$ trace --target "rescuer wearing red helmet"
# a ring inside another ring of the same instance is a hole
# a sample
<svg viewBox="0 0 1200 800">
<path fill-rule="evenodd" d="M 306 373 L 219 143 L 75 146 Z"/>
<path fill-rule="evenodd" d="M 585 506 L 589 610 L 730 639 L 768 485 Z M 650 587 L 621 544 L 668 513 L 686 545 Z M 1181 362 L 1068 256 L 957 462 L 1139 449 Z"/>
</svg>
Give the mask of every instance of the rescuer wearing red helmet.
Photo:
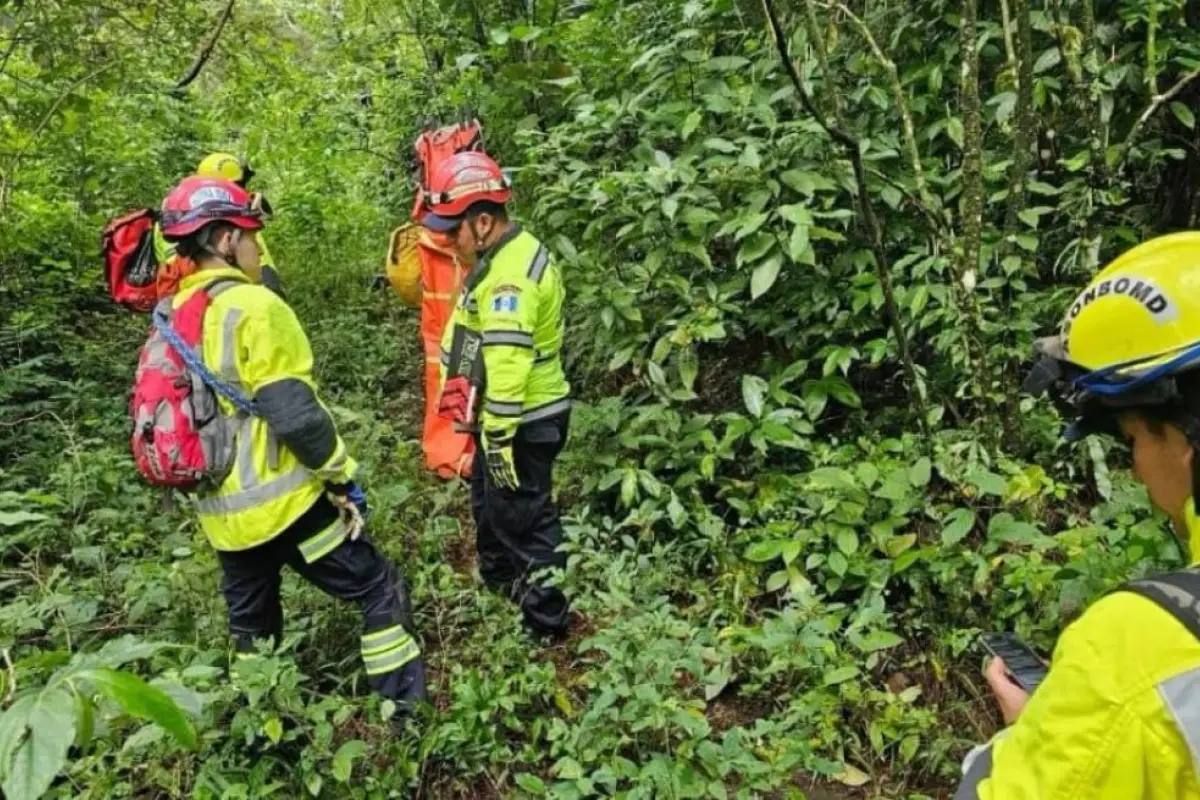
<svg viewBox="0 0 1200 800">
<path fill-rule="evenodd" d="M 207 290 L 212 300 L 204 319 L 199 356 L 209 370 L 251 401 L 254 413 L 244 413 L 218 393 L 221 412 L 233 418 L 235 459 L 229 474 L 215 489 L 199 493 L 195 503 L 201 527 L 216 550 L 223 571 L 222 590 L 228 607 L 231 631 L 241 652 L 253 650 L 255 639 L 278 637 L 282 633 L 281 570 L 285 564 L 330 595 L 355 602 L 363 613 L 362 657 L 371 686 L 406 712 L 427 696 L 424 667 L 415 638 L 406 584 L 398 569 L 361 534 L 361 520 L 367 516 L 366 496 L 354 480 L 357 467 L 318 396 L 312 373 L 313 357 L 307 338 L 291 308 L 271 290 L 250 281 L 244 271 L 259 264 L 258 234 L 266 219 L 261 200 L 233 182 L 224 179 L 191 177 L 179 184 L 162 203 L 161 232 L 190 264 L 170 302 L 177 309 L 197 290 Z"/>
<path fill-rule="evenodd" d="M 563 635 L 568 627 L 568 602 L 560 590 L 529 574 L 540 568 L 565 566 L 565 555 L 557 551 L 563 531 L 552 497 L 552 467 L 566 440 L 570 410 L 570 389 L 561 363 L 564 287 L 546 246 L 507 217 L 512 185 L 499 167 L 486 153 L 462 152 L 444 161 L 430 178 L 422 224 L 430 230 L 447 235 L 460 260 L 472 267 L 443 340 L 442 412 L 476 434 L 477 453 L 471 488 L 481 577 L 489 587 L 511 597 L 520 605 L 527 628 L 538 634 Z"/>
</svg>

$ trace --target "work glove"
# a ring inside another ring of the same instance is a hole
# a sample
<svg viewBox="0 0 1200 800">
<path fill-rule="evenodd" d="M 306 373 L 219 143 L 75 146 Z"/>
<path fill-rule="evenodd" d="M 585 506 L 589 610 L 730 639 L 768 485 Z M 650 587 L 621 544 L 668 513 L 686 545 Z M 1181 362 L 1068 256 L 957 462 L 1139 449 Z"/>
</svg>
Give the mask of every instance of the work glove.
<svg viewBox="0 0 1200 800">
<path fill-rule="evenodd" d="M 327 483 L 327 488 L 331 495 L 334 503 L 339 509 L 345 523 L 350 530 L 349 537 L 351 541 L 357 540 L 361 534 L 370 512 L 364 490 L 355 481 L 341 484 Z"/>
<path fill-rule="evenodd" d="M 440 417 L 448 419 L 462 426 L 468 426 L 473 423 L 476 389 L 465 376 L 457 376 L 446 380 L 439 399 L 438 413 Z"/>
<path fill-rule="evenodd" d="M 519 480 L 516 470 L 513 452 L 513 438 L 511 434 L 506 435 L 495 432 L 490 434 L 485 431 L 481 436 L 487 468 L 493 484 L 502 489 L 514 490 L 519 487 Z"/>
</svg>

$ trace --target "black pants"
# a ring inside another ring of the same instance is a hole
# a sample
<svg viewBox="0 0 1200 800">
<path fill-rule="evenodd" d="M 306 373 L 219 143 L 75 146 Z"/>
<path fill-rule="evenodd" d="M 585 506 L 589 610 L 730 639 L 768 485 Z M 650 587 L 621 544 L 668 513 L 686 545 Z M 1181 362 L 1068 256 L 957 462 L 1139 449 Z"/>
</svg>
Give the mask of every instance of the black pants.
<svg viewBox="0 0 1200 800">
<path fill-rule="evenodd" d="M 287 565 L 329 595 L 356 603 L 364 615 L 363 656 L 371 687 L 383 696 L 411 704 L 426 698 L 425 668 L 415 642 L 411 606 L 405 581 L 399 570 L 362 535 L 355 542 L 343 538 L 333 549 L 308 563 L 301 551 L 301 544 L 313 541 L 338 521 L 338 511 L 324 495 L 306 513 L 276 538 L 249 550 L 234 552 L 217 551 L 223 573 L 222 590 L 229 612 L 230 629 L 240 652 L 253 651 L 255 639 L 280 637 L 283 626 L 283 613 L 280 594 L 282 566 Z"/>
<path fill-rule="evenodd" d="M 481 444 L 477 439 L 477 453 L 471 479 L 472 510 L 476 526 L 478 559 L 481 576 L 490 588 L 512 597 L 520 606 L 527 626 L 538 634 L 563 634 L 568 626 L 568 602 L 560 590 L 529 580 L 529 573 L 545 566 L 565 566 L 565 555 L 556 551 L 562 539 L 562 529 L 558 511 L 552 499 L 552 474 L 554 462 L 565 444 L 569 422 L 569 412 L 552 418 L 522 425 L 514 438 L 514 461 L 520 485 L 515 491 L 495 486 L 488 474 Z"/>
</svg>

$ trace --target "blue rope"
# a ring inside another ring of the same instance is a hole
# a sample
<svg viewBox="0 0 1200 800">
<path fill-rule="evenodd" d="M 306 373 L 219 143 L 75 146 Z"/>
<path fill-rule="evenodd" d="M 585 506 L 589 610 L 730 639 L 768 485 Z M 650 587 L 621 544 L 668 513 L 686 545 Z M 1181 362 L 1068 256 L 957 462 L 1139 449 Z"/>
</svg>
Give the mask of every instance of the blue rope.
<svg viewBox="0 0 1200 800">
<path fill-rule="evenodd" d="M 152 315 L 154 325 L 168 343 L 180 356 L 189 369 L 196 373 L 206 385 L 227 399 L 239 410 L 249 415 L 257 415 L 257 409 L 253 402 L 234 387 L 221 379 L 205 366 L 199 355 L 183 341 L 163 314 L 157 308 Z"/>
</svg>

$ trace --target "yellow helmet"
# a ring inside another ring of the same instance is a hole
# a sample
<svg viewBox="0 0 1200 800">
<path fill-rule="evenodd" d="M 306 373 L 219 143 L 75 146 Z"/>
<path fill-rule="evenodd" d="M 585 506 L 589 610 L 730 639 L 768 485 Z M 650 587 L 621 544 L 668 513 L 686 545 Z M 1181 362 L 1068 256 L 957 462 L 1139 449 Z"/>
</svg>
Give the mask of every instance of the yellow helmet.
<svg viewBox="0 0 1200 800">
<path fill-rule="evenodd" d="M 1042 358 L 1026 380 L 1025 389 L 1037 395 L 1050 389 L 1066 410 L 1086 424 L 1067 430 L 1071 439 L 1090 432 L 1101 411 L 1169 402 L 1180 397 L 1173 376 L 1200 366 L 1200 233 L 1190 232 L 1159 237 L 1133 248 L 1105 267 L 1073 301 L 1064 319 L 1060 335 L 1039 340 L 1035 345 Z"/>
<path fill-rule="evenodd" d="M 219 152 L 210 154 L 202 160 L 197 168 L 196 174 L 198 177 L 219 178 L 237 183 L 245 187 L 249 182 L 254 173 L 247 162 L 230 153 Z"/>
</svg>

